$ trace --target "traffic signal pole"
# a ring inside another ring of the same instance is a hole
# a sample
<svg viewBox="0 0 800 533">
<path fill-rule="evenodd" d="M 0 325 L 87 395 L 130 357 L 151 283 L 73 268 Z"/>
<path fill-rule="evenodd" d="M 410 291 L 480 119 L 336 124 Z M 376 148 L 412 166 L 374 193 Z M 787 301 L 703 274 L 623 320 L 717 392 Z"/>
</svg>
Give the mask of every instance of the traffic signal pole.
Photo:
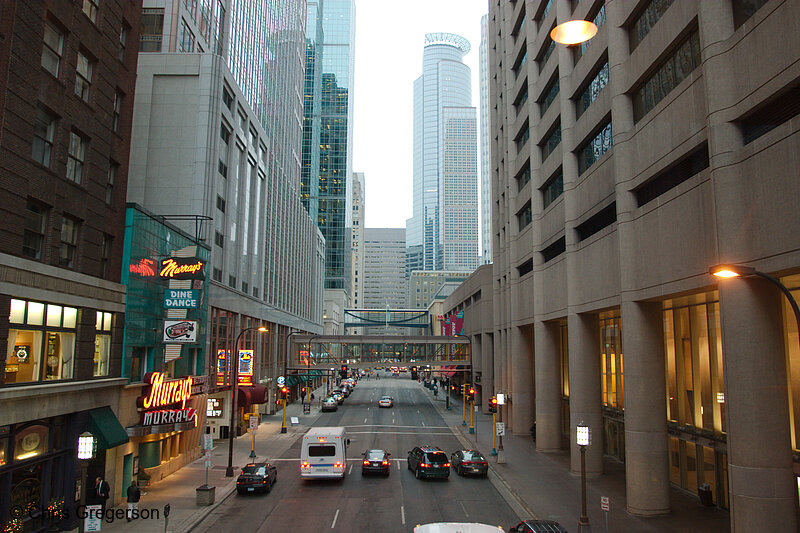
<svg viewBox="0 0 800 533">
<path fill-rule="evenodd" d="M 472 395 L 470 398 L 470 426 L 469 431 L 470 435 L 475 433 L 474 420 L 474 398 Z"/>
<path fill-rule="evenodd" d="M 495 422 L 496 416 L 494 411 L 492 414 L 492 448 L 491 453 L 492 457 L 497 455 L 496 446 L 496 433 L 497 433 L 495 429 L 496 427 L 496 420 Z"/>
<path fill-rule="evenodd" d="M 466 407 L 466 385 L 462 385 L 462 426 L 466 426 L 465 405 Z"/>
<path fill-rule="evenodd" d="M 281 399 L 282 403 L 282 409 L 283 411 L 282 416 L 282 420 L 281 433 L 287 433 L 286 420 L 286 399 L 285 397 Z"/>
</svg>

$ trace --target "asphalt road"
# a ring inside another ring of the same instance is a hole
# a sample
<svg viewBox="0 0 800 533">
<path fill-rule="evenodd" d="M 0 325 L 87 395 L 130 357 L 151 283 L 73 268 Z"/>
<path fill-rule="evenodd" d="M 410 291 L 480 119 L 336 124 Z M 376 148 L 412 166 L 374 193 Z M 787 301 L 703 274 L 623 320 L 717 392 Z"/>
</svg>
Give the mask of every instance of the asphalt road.
<svg viewBox="0 0 800 533">
<path fill-rule="evenodd" d="M 350 396 L 336 412 L 320 413 L 313 426 L 345 426 L 351 442 L 348 452 L 348 469 L 344 480 L 302 480 L 299 473 L 300 434 L 290 449 L 280 457 L 270 458 L 278 467 L 277 482 L 271 493 L 264 495 L 233 495 L 220 505 L 195 531 L 202 532 L 232 531 L 241 532 L 301 531 L 305 533 L 347 531 L 411 532 L 416 524 L 435 522 L 477 522 L 507 526 L 516 523 L 516 515 L 487 478 L 461 478 L 452 471 L 449 480 L 417 480 L 407 468 L 407 452 L 417 445 L 436 445 L 449 454 L 462 446 L 430 402 L 430 393 L 406 374 L 397 379 L 382 373 L 382 379 L 360 380 Z M 391 453 L 392 469 L 390 477 L 361 475 L 360 462 L 363 450 L 380 447 Z M 394 408 L 378 408 L 377 401 L 384 393 L 394 397 Z"/>
</svg>

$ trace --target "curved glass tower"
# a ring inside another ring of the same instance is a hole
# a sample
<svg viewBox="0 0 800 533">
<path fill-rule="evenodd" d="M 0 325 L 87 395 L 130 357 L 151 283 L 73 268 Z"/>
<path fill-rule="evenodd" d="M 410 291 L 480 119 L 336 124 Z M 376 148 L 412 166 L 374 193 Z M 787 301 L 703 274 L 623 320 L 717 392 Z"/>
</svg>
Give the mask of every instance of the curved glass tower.
<svg viewBox="0 0 800 533">
<path fill-rule="evenodd" d="M 470 270 L 476 267 L 478 250 L 477 176 L 477 135 L 476 110 L 471 103 L 471 71 L 461 60 L 470 49 L 469 41 L 460 36 L 448 33 L 432 33 L 426 35 L 423 57 L 423 74 L 414 81 L 413 150 L 413 217 L 407 220 L 407 274 L 414 270 Z"/>
</svg>

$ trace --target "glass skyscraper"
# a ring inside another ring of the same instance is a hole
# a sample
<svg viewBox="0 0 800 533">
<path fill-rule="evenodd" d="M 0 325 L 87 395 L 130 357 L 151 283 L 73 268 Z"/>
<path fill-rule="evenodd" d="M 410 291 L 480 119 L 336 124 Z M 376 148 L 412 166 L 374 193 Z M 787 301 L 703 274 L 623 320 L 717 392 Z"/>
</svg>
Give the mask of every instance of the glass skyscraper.
<svg viewBox="0 0 800 533">
<path fill-rule="evenodd" d="M 426 35 L 423 57 L 423 73 L 414 83 L 413 138 L 413 217 L 407 220 L 407 273 L 413 270 L 472 270 L 478 265 L 477 157 L 477 129 L 476 110 L 471 103 L 471 72 L 461 59 L 470 51 L 470 43 L 461 36 L 448 33 L 432 33 Z"/>
<path fill-rule="evenodd" d="M 352 187 L 350 180 L 352 173 L 352 99 L 355 23 L 355 0 L 321 0 L 308 2 L 306 34 L 306 56 L 304 94 L 301 187 L 301 201 L 326 238 L 325 262 L 326 266 L 325 289 L 343 289 L 348 292 L 350 288 L 351 203 Z"/>
</svg>

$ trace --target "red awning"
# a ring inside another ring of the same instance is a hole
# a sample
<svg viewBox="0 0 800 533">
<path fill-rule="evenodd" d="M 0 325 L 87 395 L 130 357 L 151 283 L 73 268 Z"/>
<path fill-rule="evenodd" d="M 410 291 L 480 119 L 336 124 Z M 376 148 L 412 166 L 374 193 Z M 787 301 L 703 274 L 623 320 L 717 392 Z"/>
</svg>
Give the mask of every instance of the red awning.
<svg viewBox="0 0 800 533">
<path fill-rule="evenodd" d="M 246 408 L 253 404 L 264 404 L 267 400 L 267 390 L 266 386 L 257 384 L 250 386 L 240 386 L 238 389 L 237 402 L 238 406 Z"/>
</svg>

